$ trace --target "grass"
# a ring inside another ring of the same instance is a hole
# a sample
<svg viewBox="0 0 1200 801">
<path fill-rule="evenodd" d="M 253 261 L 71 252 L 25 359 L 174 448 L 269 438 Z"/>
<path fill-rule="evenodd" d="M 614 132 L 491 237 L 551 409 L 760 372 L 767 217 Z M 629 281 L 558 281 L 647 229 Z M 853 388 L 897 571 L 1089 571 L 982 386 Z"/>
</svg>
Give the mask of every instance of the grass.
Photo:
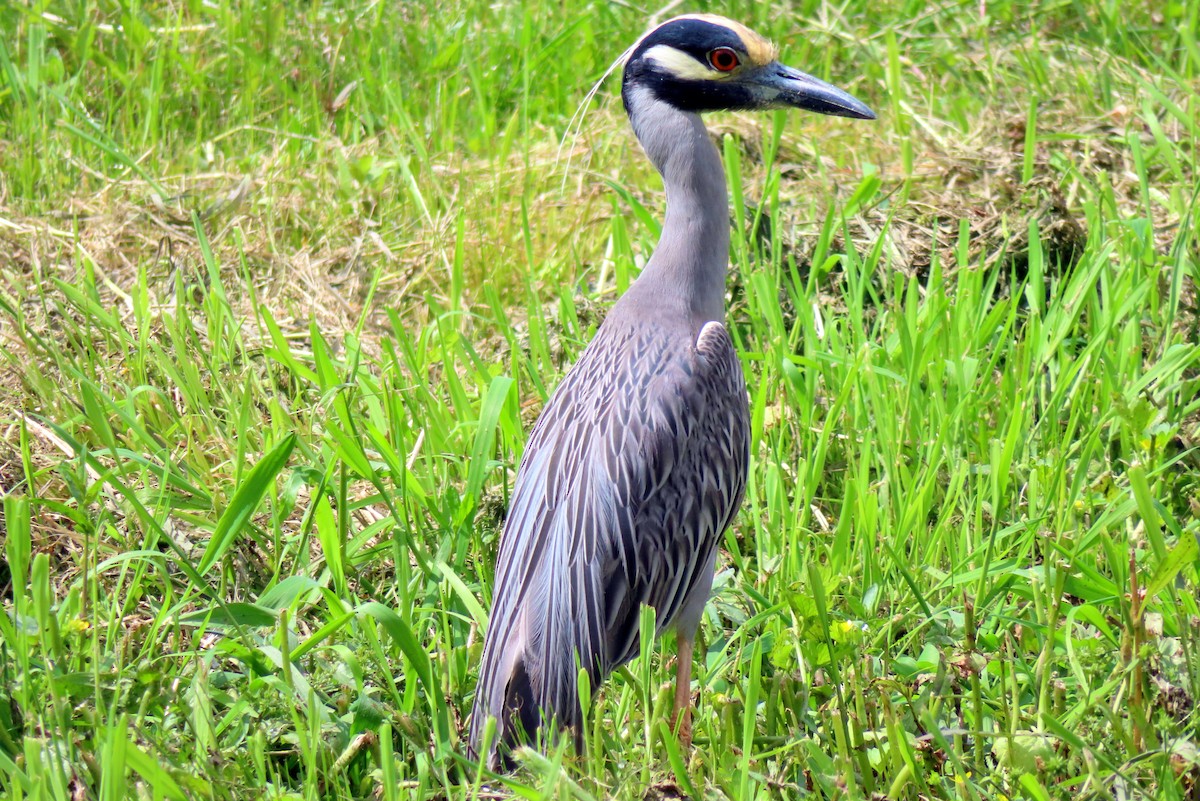
<svg viewBox="0 0 1200 801">
<path fill-rule="evenodd" d="M 697 652 L 695 748 L 683 752 L 667 730 L 672 648 L 644 642 L 642 656 L 592 693 L 585 755 L 553 747 L 510 778 L 481 777 L 460 758 L 508 488 L 535 414 L 655 243 L 662 188 L 627 129 L 611 79 L 573 137 L 565 134 L 588 87 L 644 27 L 649 13 L 623 4 L 193 2 L 67 0 L 0 7 L 0 476 L 5 540 L 0 575 L 0 786 L 7 798 L 488 798 L 504 787 L 525 798 L 1196 798 L 1200 790 L 1200 309 L 1200 12 L 1194 3 L 1082 2 L 705 4 L 777 39 L 788 62 L 846 87 L 881 113 L 873 125 L 798 114 L 713 116 L 730 171 L 735 219 L 728 317 L 750 383 L 754 447 L 746 504 L 726 537 Z"/>
</svg>

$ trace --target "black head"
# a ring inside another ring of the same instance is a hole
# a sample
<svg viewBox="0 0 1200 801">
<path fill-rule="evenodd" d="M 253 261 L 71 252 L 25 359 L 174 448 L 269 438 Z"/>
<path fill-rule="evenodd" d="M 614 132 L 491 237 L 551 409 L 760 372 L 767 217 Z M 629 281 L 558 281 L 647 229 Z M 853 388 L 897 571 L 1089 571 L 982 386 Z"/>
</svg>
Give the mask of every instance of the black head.
<svg viewBox="0 0 1200 801">
<path fill-rule="evenodd" d="M 625 63 L 622 94 L 627 111 L 631 112 L 635 88 L 645 88 L 657 99 L 685 111 L 697 112 L 795 107 L 827 114 L 867 119 L 876 117 L 869 108 L 848 94 L 826 83 L 778 63 L 776 48 L 767 40 L 740 24 L 716 15 L 688 15 L 667 21 L 643 37 L 632 49 Z"/>
</svg>

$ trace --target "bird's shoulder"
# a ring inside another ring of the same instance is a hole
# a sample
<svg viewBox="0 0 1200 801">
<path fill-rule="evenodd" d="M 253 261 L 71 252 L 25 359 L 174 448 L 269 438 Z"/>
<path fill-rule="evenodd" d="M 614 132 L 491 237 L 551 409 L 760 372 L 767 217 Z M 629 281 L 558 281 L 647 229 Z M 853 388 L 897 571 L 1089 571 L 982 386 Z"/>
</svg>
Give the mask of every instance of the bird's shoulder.
<svg viewBox="0 0 1200 801">
<path fill-rule="evenodd" d="M 591 450 L 605 441 L 639 441 L 643 453 L 659 439 L 685 439 L 692 427 L 710 413 L 720 413 L 723 406 L 734 408 L 745 405 L 745 385 L 738 355 L 726 327 L 715 321 L 704 324 L 698 331 L 669 324 L 603 327 L 566 376 L 543 410 L 527 445 L 529 452 L 548 447 Z"/>
</svg>

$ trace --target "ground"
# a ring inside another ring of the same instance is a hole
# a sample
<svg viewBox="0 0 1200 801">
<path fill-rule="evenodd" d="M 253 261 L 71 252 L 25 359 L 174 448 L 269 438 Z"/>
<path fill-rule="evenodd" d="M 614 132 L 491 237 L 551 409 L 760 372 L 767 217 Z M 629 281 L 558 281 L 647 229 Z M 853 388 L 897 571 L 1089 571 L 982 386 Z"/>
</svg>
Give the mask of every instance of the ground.
<svg viewBox="0 0 1200 801">
<path fill-rule="evenodd" d="M 519 456 L 538 410 L 654 246 L 665 197 L 622 116 L 617 73 L 586 94 L 656 13 L 621 3 L 244 3 L 72 1 L 0 7 L 0 526 L 0 788 L 12 798 L 498 797 L 649 798 L 1195 798 L 1200 789 L 1200 611 L 1197 600 L 1200 522 L 1200 5 L 1183 3 L 1073 2 L 704 4 L 660 10 L 722 12 L 775 39 L 786 62 L 846 88 L 880 113 L 874 124 L 793 113 L 710 117 L 730 177 L 735 227 L 727 312 L 751 390 L 754 445 L 746 503 L 725 539 L 694 670 L 695 746 L 686 752 L 667 729 L 674 647 L 644 642 L 642 656 L 594 691 L 584 755 L 553 745 L 510 777 L 482 777 L 461 757 L 501 525 Z"/>
</svg>

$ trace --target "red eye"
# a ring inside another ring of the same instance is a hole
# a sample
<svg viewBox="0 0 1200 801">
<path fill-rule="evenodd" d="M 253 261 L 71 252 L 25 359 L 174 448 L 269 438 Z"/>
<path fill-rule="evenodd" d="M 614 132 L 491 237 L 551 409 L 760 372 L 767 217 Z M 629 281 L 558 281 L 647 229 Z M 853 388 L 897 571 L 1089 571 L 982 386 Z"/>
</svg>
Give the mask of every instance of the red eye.
<svg viewBox="0 0 1200 801">
<path fill-rule="evenodd" d="M 723 72 L 730 72 L 740 65 L 740 61 L 738 55 L 733 49 L 726 47 L 721 47 L 713 50 L 708 53 L 708 58 L 709 62 L 714 69 Z"/>
</svg>

